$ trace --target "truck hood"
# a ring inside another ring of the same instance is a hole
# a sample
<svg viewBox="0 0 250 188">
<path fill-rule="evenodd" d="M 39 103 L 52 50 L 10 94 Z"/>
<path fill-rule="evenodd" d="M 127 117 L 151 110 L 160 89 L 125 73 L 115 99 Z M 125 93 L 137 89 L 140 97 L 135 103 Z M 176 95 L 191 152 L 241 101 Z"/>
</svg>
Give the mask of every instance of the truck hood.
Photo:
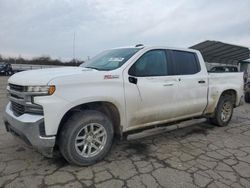
<svg viewBox="0 0 250 188">
<path fill-rule="evenodd" d="M 64 76 L 68 76 L 80 74 L 83 74 L 83 72 L 96 72 L 96 70 L 86 68 L 82 67 L 63 67 L 59 68 L 51 68 L 35 70 L 25 71 L 17 73 L 10 77 L 8 81 L 9 83 L 13 84 L 26 86 L 31 85 L 46 85 L 53 79 Z"/>
</svg>

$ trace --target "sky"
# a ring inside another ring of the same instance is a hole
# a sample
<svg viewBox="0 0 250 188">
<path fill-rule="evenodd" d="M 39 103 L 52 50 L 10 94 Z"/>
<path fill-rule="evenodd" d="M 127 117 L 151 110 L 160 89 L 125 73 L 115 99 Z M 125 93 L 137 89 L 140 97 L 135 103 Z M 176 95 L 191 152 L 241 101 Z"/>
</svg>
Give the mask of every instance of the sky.
<svg viewBox="0 0 250 188">
<path fill-rule="evenodd" d="M 105 49 L 123 46 L 133 46 L 139 43 L 146 45 L 159 45 L 175 47 L 188 47 L 206 40 L 218 40 L 224 42 L 250 47 L 250 0 L 179 0 L 177 1 L 167 0 L 60 0 L 0 0 L 0 54 L 4 56 L 32 58 L 45 55 L 63 60 L 68 60 L 73 58 L 73 40 L 75 32 L 75 57 L 83 60 L 93 56 L 99 52 Z"/>
</svg>

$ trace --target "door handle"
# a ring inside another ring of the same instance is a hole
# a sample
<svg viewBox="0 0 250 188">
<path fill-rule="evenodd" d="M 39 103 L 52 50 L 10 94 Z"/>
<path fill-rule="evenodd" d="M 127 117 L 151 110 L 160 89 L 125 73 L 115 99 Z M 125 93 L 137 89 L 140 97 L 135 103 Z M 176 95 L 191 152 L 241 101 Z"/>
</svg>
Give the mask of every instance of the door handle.
<svg viewBox="0 0 250 188">
<path fill-rule="evenodd" d="M 200 84 L 202 84 L 207 83 L 203 80 L 199 80 L 198 83 Z"/>
<path fill-rule="evenodd" d="M 172 86 L 175 84 L 171 83 L 167 83 L 162 85 L 165 87 L 170 86 Z"/>
</svg>

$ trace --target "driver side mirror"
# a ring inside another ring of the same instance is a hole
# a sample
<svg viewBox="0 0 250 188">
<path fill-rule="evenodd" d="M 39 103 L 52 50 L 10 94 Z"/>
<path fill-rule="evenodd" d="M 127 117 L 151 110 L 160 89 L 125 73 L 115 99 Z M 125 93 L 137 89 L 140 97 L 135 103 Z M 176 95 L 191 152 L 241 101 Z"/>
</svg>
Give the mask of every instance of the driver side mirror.
<svg viewBox="0 0 250 188">
<path fill-rule="evenodd" d="M 129 76 L 128 80 L 129 80 L 130 83 L 137 84 L 138 79 L 134 77 Z"/>
</svg>

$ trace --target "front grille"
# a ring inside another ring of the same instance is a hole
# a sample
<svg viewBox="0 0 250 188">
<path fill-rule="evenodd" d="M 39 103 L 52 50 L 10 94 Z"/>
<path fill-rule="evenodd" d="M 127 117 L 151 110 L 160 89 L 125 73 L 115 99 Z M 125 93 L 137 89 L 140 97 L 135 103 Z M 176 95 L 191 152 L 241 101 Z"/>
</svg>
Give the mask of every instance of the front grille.
<svg viewBox="0 0 250 188">
<path fill-rule="evenodd" d="M 19 96 L 15 94 L 10 93 L 10 96 L 17 99 L 24 99 L 24 98 Z"/>
<path fill-rule="evenodd" d="M 25 87 L 23 86 L 13 84 L 9 84 L 10 90 L 19 91 L 19 92 L 23 92 Z"/>
<path fill-rule="evenodd" d="M 22 86 L 13 84 L 9 84 L 9 89 L 10 105 L 11 109 L 13 112 L 15 116 L 20 116 L 26 113 L 32 114 L 43 115 L 43 110 L 42 106 L 33 103 L 32 100 L 32 95 L 29 93 L 25 92 L 25 87 L 27 86 Z"/>
<path fill-rule="evenodd" d="M 22 105 L 15 102 L 11 101 L 11 106 L 13 113 L 17 116 L 23 115 L 25 112 L 25 107 Z"/>
</svg>

